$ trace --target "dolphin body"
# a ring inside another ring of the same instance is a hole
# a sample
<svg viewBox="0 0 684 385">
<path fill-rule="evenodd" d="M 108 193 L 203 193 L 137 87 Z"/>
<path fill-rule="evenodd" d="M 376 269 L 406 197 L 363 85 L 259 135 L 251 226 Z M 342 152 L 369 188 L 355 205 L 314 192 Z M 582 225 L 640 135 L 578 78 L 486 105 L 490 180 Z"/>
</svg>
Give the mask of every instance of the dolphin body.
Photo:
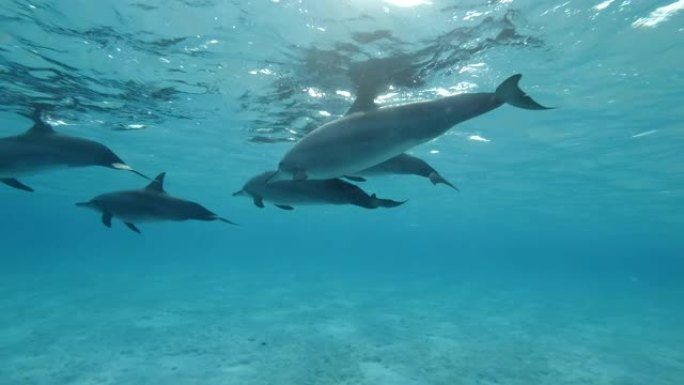
<svg viewBox="0 0 684 385">
<path fill-rule="evenodd" d="M 121 219 L 131 231 L 141 232 L 133 222 L 183 221 L 189 220 L 212 221 L 216 220 L 235 225 L 235 223 L 221 217 L 197 203 L 173 197 L 165 192 L 163 186 L 165 173 L 161 173 L 148 185 L 142 189 L 108 193 L 100 195 L 87 202 L 76 203 L 76 206 L 90 208 L 102 213 L 102 222 L 106 227 L 111 227 L 111 221 L 113 217 Z"/>
<path fill-rule="evenodd" d="M 19 135 L 0 138 L 0 182 L 12 187 L 22 190 L 32 192 L 32 188 L 19 181 L 16 177 L 35 174 L 55 169 L 94 166 L 102 166 L 115 169 L 130 171 L 149 179 L 129 166 L 111 150 L 103 144 L 90 140 L 58 133 L 48 124 L 41 119 L 41 110 L 36 110 L 33 114 L 26 116 L 33 120 L 33 126 L 25 132 Z"/>
<path fill-rule="evenodd" d="M 401 154 L 414 146 L 424 143 L 441 135 L 455 125 L 493 110 L 506 103 L 523 109 L 538 110 L 549 109 L 534 101 L 519 88 L 518 83 L 523 75 L 517 74 L 503 81 L 493 93 L 468 93 L 441 98 L 436 100 L 379 108 L 371 97 L 358 98 L 344 117 L 322 125 L 305 136 L 288 151 L 279 163 L 278 171 L 269 182 L 280 180 L 328 179 L 351 175 L 379 164 Z"/>
<path fill-rule="evenodd" d="M 232 196 L 248 196 L 252 198 L 254 205 L 260 208 L 264 208 L 264 201 L 272 202 L 275 206 L 285 210 L 294 210 L 293 205 L 331 204 L 338 205 L 350 204 L 369 209 L 374 209 L 380 207 L 392 208 L 402 205 L 404 202 L 378 198 L 375 194 L 370 195 L 357 186 L 339 179 L 319 180 L 284 181 L 268 182 L 277 171 L 269 171 L 258 175 L 249 180 L 240 191 L 236 192 Z"/>
<path fill-rule="evenodd" d="M 458 188 L 440 175 L 436 170 L 425 161 L 421 159 L 404 153 L 394 157 L 388 160 L 364 170 L 354 173 L 354 176 L 346 177 L 356 181 L 355 176 L 366 177 L 390 175 L 415 175 L 425 177 L 431 181 L 433 185 L 444 184 L 458 191 Z"/>
</svg>

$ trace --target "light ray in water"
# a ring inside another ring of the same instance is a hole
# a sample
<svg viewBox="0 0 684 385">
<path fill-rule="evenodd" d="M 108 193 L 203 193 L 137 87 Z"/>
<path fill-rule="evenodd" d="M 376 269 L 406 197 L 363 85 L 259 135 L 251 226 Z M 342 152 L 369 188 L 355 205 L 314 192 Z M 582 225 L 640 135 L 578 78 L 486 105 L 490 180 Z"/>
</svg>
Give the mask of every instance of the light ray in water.
<svg viewBox="0 0 684 385">
<path fill-rule="evenodd" d="M 672 16 L 673 16 L 680 11 L 684 10 L 684 0 L 680 0 L 665 6 L 660 7 L 651 12 L 648 17 L 644 17 L 638 19 L 632 23 L 632 27 L 637 28 L 654 28 L 659 24 L 667 20 Z"/>
<path fill-rule="evenodd" d="M 408 8 L 423 5 L 432 5 L 432 2 L 427 0 L 385 0 L 385 3 L 387 3 L 395 6 Z"/>
</svg>

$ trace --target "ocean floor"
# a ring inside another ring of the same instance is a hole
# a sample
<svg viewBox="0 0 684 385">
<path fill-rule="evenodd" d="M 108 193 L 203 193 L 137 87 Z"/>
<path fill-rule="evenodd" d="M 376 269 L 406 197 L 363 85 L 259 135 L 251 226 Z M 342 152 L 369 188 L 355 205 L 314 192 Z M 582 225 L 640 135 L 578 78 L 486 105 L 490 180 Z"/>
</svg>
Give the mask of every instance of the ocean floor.
<svg viewBox="0 0 684 385">
<path fill-rule="evenodd" d="M 105 384 L 190 384 L 263 385 L 308 384 L 411 385 L 497 384 L 520 385 L 542 384 L 681 385 L 684 381 L 684 293 L 661 290 L 627 278 L 623 285 L 581 286 L 526 284 L 435 280 L 431 282 L 394 278 L 353 278 L 341 276 L 275 276 L 247 274 L 106 275 L 90 276 L 46 273 L 40 276 L 0 275 L 0 381 L 1 385 L 62 384 L 86 385 Z"/>
</svg>

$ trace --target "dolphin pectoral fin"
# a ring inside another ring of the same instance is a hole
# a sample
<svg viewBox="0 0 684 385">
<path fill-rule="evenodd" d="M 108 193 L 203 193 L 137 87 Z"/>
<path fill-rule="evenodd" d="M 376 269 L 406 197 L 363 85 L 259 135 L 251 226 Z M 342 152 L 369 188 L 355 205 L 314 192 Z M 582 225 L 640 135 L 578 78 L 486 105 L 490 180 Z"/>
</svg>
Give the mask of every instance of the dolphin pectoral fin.
<svg viewBox="0 0 684 385">
<path fill-rule="evenodd" d="M 519 88 L 518 83 L 523 75 L 519 74 L 516 74 L 503 81 L 497 88 L 495 92 L 496 99 L 500 101 L 514 106 L 520 108 L 532 110 L 539 110 L 552 109 L 552 107 L 546 107 L 539 104 L 526 94 L 523 90 Z"/>
<path fill-rule="evenodd" d="M 106 211 L 102 213 L 102 215 L 101 220 L 104 225 L 109 228 L 111 228 L 111 226 L 112 214 Z"/>
<path fill-rule="evenodd" d="M 295 208 L 289 205 L 275 204 L 275 206 L 281 209 L 291 211 Z"/>
<path fill-rule="evenodd" d="M 264 206 L 263 197 L 259 196 L 255 196 L 254 195 L 253 200 L 254 205 L 260 208 L 264 208 Z"/>
<path fill-rule="evenodd" d="M 454 189 L 455 190 L 460 192 L 459 188 L 458 188 L 454 185 L 445 179 L 440 175 L 436 172 L 431 172 L 428 177 L 430 181 L 431 181 L 433 185 L 442 184 L 444 184 Z"/>
<path fill-rule="evenodd" d="M 11 187 L 21 190 L 31 192 L 35 191 L 30 187 L 20 182 L 18 179 L 14 178 L 2 178 L 0 181 L 1 182 Z"/>
<path fill-rule="evenodd" d="M 124 222 L 127 227 L 133 231 L 139 234 L 141 234 L 141 232 L 138 227 L 134 224 L 130 222 Z"/>
<path fill-rule="evenodd" d="M 343 177 L 345 178 L 345 179 L 356 182 L 366 182 L 367 180 L 368 179 L 358 176 L 351 176 L 347 175 Z"/>
</svg>

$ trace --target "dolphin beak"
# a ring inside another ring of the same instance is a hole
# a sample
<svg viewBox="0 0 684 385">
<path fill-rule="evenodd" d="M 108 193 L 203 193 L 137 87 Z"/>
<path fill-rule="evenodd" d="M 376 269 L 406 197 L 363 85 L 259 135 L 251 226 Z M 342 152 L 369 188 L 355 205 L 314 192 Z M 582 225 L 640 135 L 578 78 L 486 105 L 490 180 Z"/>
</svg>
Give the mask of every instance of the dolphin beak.
<svg viewBox="0 0 684 385">
<path fill-rule="evenodd" d="M 92 202 L 81 202 L 74 204 L 78 207 L 85 207 L 87 208 L 92 206 Z"/>
<path fill-rule="evenodd" d="M 123 163 L 119 163 L 117 162 L 111 164 L 111 167 L 115 169 L 120 170 L 129 171 L 138 175 L 148 180 L 152 180 L 151 178 L 134 169 L 128 165 Z"/>
<path fill-rule="evenodd" d="M 244 190 L 240 189 L 242 190 L 237 191 L 232 194 L 233 197 L 241 196 L 245 195 L 245 194 Z"/>
</svg>

